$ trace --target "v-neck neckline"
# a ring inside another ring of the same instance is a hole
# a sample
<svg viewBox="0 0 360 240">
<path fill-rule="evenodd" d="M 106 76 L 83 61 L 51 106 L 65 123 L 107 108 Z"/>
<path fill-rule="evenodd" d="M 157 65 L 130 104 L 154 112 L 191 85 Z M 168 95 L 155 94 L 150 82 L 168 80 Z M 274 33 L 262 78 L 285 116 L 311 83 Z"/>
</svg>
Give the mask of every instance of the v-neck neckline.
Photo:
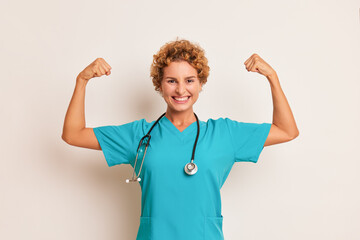
<svg viewBox="0 0 360 240">
<path fill-rule="evenodd" d="M 188 126 L 182 131 L 179 130 L 164 114 L 164 122 L 169 129 L 170 130 L 177 135 L 182 136 L 186 135 L 190 133 L 195 129 L 197 128 L 197 121 L 196 121 L 192 123 Z M 200 120 L 199 121 L 200 123 Z"/>
</svg>

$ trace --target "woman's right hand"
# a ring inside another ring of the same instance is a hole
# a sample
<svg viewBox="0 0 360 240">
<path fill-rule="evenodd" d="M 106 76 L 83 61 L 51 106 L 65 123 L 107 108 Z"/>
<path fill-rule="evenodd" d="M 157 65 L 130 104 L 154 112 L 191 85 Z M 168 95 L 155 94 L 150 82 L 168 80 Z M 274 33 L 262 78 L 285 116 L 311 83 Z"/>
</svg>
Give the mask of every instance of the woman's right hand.
<svg viewBox="0 0 360 240">
<path fill-rule="evenodd" d="M 97 58 L 97 59 L 87 66 L 83 71 L 79 73 L 78 78 L 78 79 L 85 80 L 86 82 L 92 78 L 97 77 L 99 77 L 106 74 L 107 76 L 111 74 L 111 66 L 102 58 Z"/>
</svg>

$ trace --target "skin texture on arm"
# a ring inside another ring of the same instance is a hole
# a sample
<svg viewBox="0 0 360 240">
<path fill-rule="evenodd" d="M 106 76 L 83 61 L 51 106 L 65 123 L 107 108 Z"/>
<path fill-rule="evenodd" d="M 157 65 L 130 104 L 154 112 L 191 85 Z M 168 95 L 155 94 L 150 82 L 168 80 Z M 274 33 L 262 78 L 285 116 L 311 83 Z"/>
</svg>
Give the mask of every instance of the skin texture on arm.
<svg viewBox="0 0 360 240">
<path fill-rule="evenodd" d="M 66 114 L 63 128 L 62 139 L 67 143 L 74 146 L 82 147 L 100 150 L 101 149 L 92 128 L 86 128 L 84 107 L 86 86 L 87 82 L 78 77 L 77 80 L 73 95 L 71 100 Z"/>
<path fill-rule="evenodd" d="M 275 75 L 268 77 L 271 89 L 272 94 L 273 106 L 273 123 L 270 130 L 269 135 L 264 145 L 265 146 L 271 145 L 292 140 L 299 135 L 299 131 L 296 125 L 296 123 L 290 107 L 284 93 L 281 88 L 279 80 L 276 74 Z"/>
<path fill-rule="evenodd" d="M 98 58 L 85 68 L 78 76 L 76 80 L 76 84 L 75 89 L 66 114 L 63 128 L 62 139 L 67 143 L 71 145 L 81 147 L 99 150 L 101 150 L 101 148 L 94 133 L 93 128 L 86 128 L 85 115 L 84 104 L 85 106 L 85 94 L 86 86 L 89 80 L 94 77 L 99 77 L 105 74 L 110 76 L 110 65 L 106 63 L 104 59 Z"/>
<path fill-rule="evenodd" d="M 295 138 L 299 135 L 299 131 L 296 125 L 296 123 L 290 107 L 283 91 L 280 85 L 279 79 L 274 69 L 268 64 L 257 54 L 253 54 L 250 58 L 245 61 L 245 66 L 248 71 L 256 72 L 265 76 L 268 80 L 271 88 L 273 104 L 273 120 L 269 134 L 265 142 L 264 146 L 267 146 L 280 143 L 289 141 Z"/>
</svg>

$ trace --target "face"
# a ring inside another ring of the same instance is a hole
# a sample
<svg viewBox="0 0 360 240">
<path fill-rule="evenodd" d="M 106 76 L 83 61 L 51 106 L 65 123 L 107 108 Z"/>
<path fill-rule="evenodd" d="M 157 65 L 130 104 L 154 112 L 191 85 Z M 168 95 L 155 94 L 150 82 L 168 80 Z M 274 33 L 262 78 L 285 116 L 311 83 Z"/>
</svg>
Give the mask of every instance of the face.
<svg viewBox="0 0 360 240">
<path fill-rule="evenodd" d="M 197 100 L 199 96 L 202 86 L 199 81 L 196 69 L 191 66 L 188 62 L 184 61 L 178 61 L 176 62 L 171 62 L 168 66 L 163 69 L 163 77 L 160 88 L 160 91 L 170 110 L 177 112 L 193 111 L 192 106 Z"/>
</svg>

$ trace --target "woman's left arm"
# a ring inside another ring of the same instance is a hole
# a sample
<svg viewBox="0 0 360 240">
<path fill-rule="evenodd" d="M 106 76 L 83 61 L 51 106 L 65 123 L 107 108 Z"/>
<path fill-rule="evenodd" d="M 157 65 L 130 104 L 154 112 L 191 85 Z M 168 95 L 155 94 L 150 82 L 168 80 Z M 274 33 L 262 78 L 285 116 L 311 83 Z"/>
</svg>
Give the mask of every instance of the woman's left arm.
<svg viewBox="0 0 360 240">
<path fill-rule="evenodd" d="M 265 142 L 264 146 L 267 146 L 280 143 L 289 141 L 295 138 L 299 135 L 299 131 L 296 125 L 296 123 L 290 107 L 280 85 L 279 79 L 275 70 L 258 55 L 254 53 L 250 58 L 245 61 L 245 66 L 247 70 L 253 72 L 257 72 L 265 76 L 268 80 L 271 88 L 273 104 L 273 120 L 269 134 Z"/>
</svg>

